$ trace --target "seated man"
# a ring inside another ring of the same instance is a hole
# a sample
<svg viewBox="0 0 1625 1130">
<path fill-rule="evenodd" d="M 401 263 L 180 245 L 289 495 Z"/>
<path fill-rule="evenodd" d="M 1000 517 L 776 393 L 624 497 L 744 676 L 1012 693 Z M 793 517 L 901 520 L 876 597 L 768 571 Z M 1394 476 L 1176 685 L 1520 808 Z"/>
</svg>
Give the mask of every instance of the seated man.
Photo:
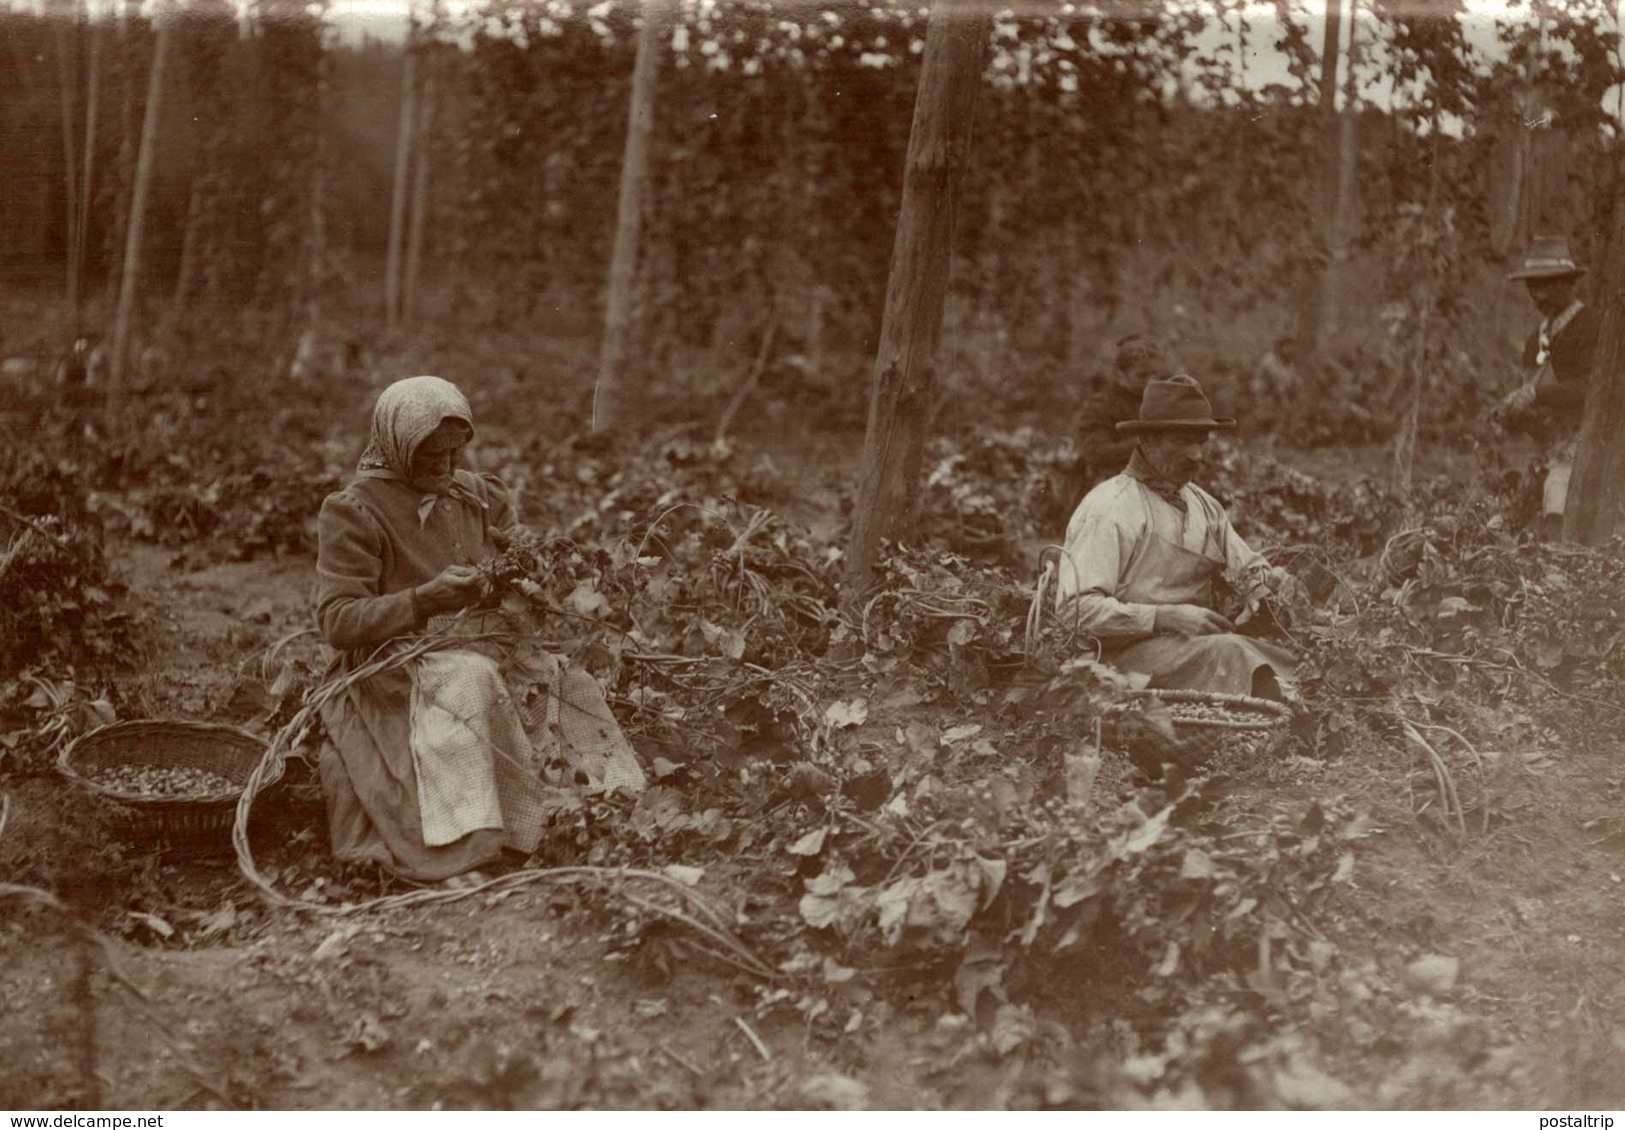
<svg viewBox="0 0 1625 1130">
<path fill-rule="evenodd" d="M 1281 646 L 1242 635 L 1215 608 L 1215 582 L 1226 573 L 1242 579 L 1238 587 L 1247 602 L 1243 622 L 1288 578 L 1244 543 L 1217 500 L 1189 480 L 1201 465 L 1203 448 L 1213 430 L 1234 427 L 1234 419 L 1216 418 L 1198 383 L 1187 374 L 1147 382 L 1137 419 L 1117 423 L 1118 430 L 1137 439 L 1126 469 L 1092 489 L 1078 506 L 1068 525 L 1058 582 L 1058 606 L 1102 644 L 1102 658 L 1122 669 L 1150 675 L 1149 686 L 1281 697 L 1279 679 L 1289 679 L 1296 665 L 1293 656 Z"/>
</svg>

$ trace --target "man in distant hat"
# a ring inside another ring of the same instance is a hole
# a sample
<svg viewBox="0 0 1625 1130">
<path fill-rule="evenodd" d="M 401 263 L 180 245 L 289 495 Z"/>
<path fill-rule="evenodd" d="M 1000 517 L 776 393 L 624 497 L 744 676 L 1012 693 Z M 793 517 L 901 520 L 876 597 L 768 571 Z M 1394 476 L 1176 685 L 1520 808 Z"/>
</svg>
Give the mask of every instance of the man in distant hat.
<svg viewBox="0 0 1625 1130">
<path fill-rule="evenodd" d="M 1136 418 L 1119 422 L 1116 430 L 1136 441 L 1125 471 L 1099 484 L 1082 499 L 1068 525 L 1057 589 L 1061 610 L 1075 612 L 1079 628 L 1100 640 L 1103 658 L 1121 669 L 1150 675 L 1150 686 L 1281 697 L 1281 683 L 1293 674 L 1297 661 L 1284 647 L 1241 634 L 1215 607 L 1215 584 L 1228 575 L 1246 602 L 1243 624 L 1290 580 L 1283 570 L 1273 568 L 1236 533 L 1222 505 L 1190 479 L 1201 469 L 1205 445 L 1214 431 L 1234 427 L 1234 418 L 1214 417 L 1209 400 L 1193 377 L 1181 374 L 1147 382 Z"/>
<path fill-rule="evenodd" d="M 1133 333 L 1117 340 L 1111 371 L 1090 393 L 1075 424 L 1076 458 L 1057 473 L 1050 482 L 1050 496 L 1040 516 L 1047 523 L 1058 524 L 1068 516 L 1076 502 L 1091 487 L 1122 470 L 1132 453 L 1133 439 L 1116 430 L 1116 422 L 1135 412 L 1148 379 L 1170 376 L 1182 370 L 1167 342 L 1158 335 Z"/>
<path fill-rule="evenodd" d="M 1529 379 L 1502 402 L 1508 424 L 1531 432 L 1546 442 L 1547 474 L 1543 485 L 1541 537 L 1553 539 L 1560 535 L 1579 428 L 1599 333 L 1599 317 L 1578 298 L 1578 281 L 1586 272 L 1574 262 L 1566 241 L 1560 237 L 1536 237 L 1525 260 L 1508 277 L 1524 281 L 1532 301 L 1543 320 L 1526 342 L 1522 362 Z"/>
<path fill-rule="evenodd" d="M 1141 400 L 1146 383 L 1151 379 L 1168 377 L 1183 371 L 1170 345 L 1159 335 L 1135 333 L 1116 341 L 1112 369 L 1102 388 L 1086 407 L 1078 422 L 1077 437 L 1087 474 L 1084 490 L 1121 471 L 1132 454 L 1134 440 L 1115 427 L 1117 422 L 1134 413 Z M 1081 489 L 1073 498 L 1081 497 Z"/>
</svg>

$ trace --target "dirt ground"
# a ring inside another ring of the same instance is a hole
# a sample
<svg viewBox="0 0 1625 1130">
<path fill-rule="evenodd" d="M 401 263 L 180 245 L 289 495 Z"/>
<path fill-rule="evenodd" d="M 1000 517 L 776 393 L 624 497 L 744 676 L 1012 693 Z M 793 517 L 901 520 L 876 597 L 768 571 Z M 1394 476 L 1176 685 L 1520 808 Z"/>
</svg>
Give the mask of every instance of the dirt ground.
<svg viewBox="0 0 1625 1130">
<path fill-rule="evenodd" d="M 1034 1000 L 1040 1032 L 1016 1055 L 956 1008 L 941 978 L 859 980 L 817 1021 L 750 977 L 694 955 L 677 940 L 628 952 L 578 892 L 533 888 L 344 919 L 268 909 L 227 857 L 198 860 L 106 847 L 83 830 L 95 817 L 63 782 L 41 776 L 17 782 L 0 864 L 49 888 L 109 936 L 118 974 L 94 973 L 88 999 L 76 973 L 83 949 L 48 911 L 0 919 L 0 1059 L 11 1065 L 0 1084 L 0 1106 L 157 1109 L 241 1105 L 260 1108 L 759 1107 L 975 1107 L 1258 1104 L 1257 1061 L 1243 1061 L 1222 1030 L 1168 1029 L 1156 986 L 1122 988 L 1102 968 L 1062 967 Z M 1625 820 L 1618 815 L 1625 783 L 1616 739 L 1589 753 L 1550 748 L 1538 734 L 1488 756 L 1503 791 L 1495 819 L 1455 840 L 1417 824 L 1402 760 L 1297 757 L 1250 767 L 1238 784 L 1259 810 L 1300 811 L 1315 802 L 1357 796 L 1372 816 L 1352 874 L 1303 941 L 1324 959 L 1320 977 L 1252 987 L 1259 998 L 1292 997 L 1291 1021 L 1272 1020 L 1251 996 L 1248 1025 L 1268 1031 L 1275 1082 L 1269 1101 L 1308 1107 L 1620 1109 L 1625 1093 Z M 151 660 L 122 690 L 147 713 L 252 720 L 263 706 L 259 659 L 271 644 L 307 627 L 312 561 L 300 558 L 210 564 L 147 545 L 119 543 L 112 550 L 159 637 Z M 298 808 L 256 829 L 256 856 L 284 889 L 365 898 L 367 880 L 324 869 L 319 812 Z M 1180 1046 L 1206 1056 L 1201 1094 L 1157 1091 L 1156 1077 Z M 133 893 L 98 885 L 98 854 L 114 850 L 121 875 L 139 860 L 145 879 Z M 1215 999 L 1213 1015 L 1235 1017 L 1234 1000 Z"/>
</svg>

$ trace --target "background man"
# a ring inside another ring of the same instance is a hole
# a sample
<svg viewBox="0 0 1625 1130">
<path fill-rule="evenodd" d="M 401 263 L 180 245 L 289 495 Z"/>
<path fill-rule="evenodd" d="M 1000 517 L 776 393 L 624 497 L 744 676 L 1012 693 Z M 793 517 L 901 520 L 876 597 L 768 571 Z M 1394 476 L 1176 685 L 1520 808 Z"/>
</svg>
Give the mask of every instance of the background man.
<svg viewBox="0 0 1625 1130">
<path fill-rule="evenodd" d="M 1052 476 L 1049 498 L 1043 509 L 1044 524 L 1058 526 L 1070 513 L 1077 500 L 1096 484 L 1122 471 L 1133 449 L 1133 439 L 1116 430 L 1116 422 L 1134 414 L 1148 379 L 1172 376 L 1182 370 L 1166 340 L 1154 334 L 1131 334 L 1117 340 L 1111 371 L 1091 389 L 1074 426 L 1077 448 L 1076 459 Z"/>
<path fill-rule="evenodd" d="M 1581 417 L 1598 338 L 1599 317 L 1578 298 L 1578 281 L 1586 272 L 1574 262 L 1566 241 L 1560 237 L 1536 237 L 1525 260 L 1508 277 L 1523 280 L 1542 320 L 1525 344 L 1522 362 L 1528 379 L 1502 402 L 1508 425 L 1529 432 L 1545 445 L 1547 468 L 1542 495 L 1541 537 L 1549 540 L 1560 536 Z"/>
</svg>

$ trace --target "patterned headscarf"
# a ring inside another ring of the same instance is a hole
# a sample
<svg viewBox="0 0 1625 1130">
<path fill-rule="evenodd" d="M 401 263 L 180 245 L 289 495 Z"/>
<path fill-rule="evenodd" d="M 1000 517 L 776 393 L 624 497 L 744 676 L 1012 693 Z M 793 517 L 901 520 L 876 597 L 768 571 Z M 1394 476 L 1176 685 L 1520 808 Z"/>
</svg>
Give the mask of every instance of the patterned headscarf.
<svg viewBox="0 0 1625 1130">
<path fill-rule="evenodd" d="M 410 483 L 412 460 L 417 448 L 447 419 L 456 419 L 473 428 L 471 407 L 463 393 L 452 383 L 436 376 L 416 376 L 392 382 L 379 396 L 374 409 L 369 442 L 358 463 L 358 474 L 364 478 L 376 478 Z M 420 523 L 426 523 L 438 500 L 445 496 L 484 507 L 485 503 L 455 481 L 447 493 L 426 492 L 418 508 Z"/>
</svg>

